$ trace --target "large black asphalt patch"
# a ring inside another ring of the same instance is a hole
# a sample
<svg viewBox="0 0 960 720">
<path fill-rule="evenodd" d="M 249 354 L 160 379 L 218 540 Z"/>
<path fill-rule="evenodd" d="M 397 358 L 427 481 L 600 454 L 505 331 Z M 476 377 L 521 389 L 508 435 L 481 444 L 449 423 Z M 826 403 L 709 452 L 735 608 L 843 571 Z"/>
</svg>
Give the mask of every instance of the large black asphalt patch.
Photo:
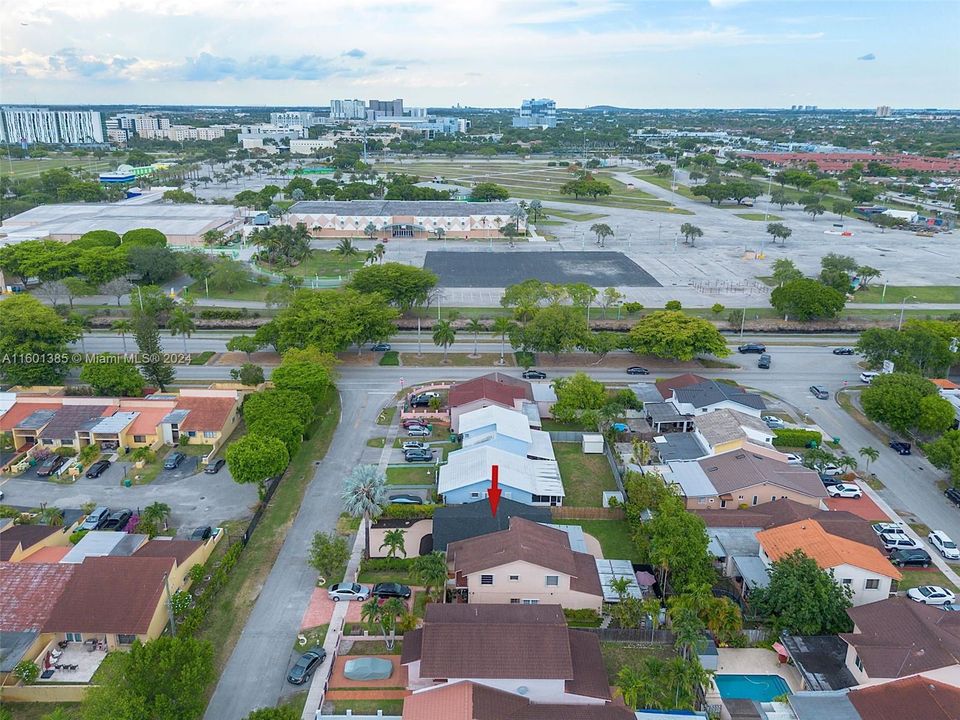
<svg viewBox="0 0 960 720">
<path fill-rule="evenodd" d="M 533 278 L 556 284 L 583 282 L 595 287 L 662 287 L 651 275 L 624 254 L 617 252 L 523 252 L 502 253 L 428 251 L 425 258 L 424 267 L 439 275 L 439 286 L 455 288 L 502 288 Z"/>
</svg>

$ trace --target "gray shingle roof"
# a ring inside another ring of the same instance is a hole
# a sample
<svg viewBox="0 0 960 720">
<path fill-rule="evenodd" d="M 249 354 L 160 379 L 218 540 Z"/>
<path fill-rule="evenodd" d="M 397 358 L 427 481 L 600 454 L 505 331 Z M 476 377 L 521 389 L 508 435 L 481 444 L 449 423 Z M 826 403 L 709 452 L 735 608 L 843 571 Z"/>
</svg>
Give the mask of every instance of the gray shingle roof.
<svg viewBox="0 0 960 720">
<path fill-rule="evenodd" d="M 517 204 L 512 202 L 413 201 L 367 200 L 354 200 L 350 201 L 301 201 L 293 204 L 289 210 L 289 214 L 324 214 L 350 216 L 369 216 L 464 217 L 484 215 L 509 215 L 517 208 Z"/>
<path fill-rule="evenodd" d="M 704 382 L 675 389 L 674 393 L 678 401 L 691 404 L 695 407 L 706 407 L 726 400 L 759 410 L 767 409 L 765 403 L 759 395 L 747 392 L 741 387 L 712 380 L 708 380 Z"/>
<path fill-rule="evenodd" d="M 826 497 L 827 493 L 817 473 L 803 466 L 791 465 L 742 448 L 717 455 L 708 457 L 698 461 L 718 494 L 732 493 L 744 488 L 763 483 L 772 484 L 802 493 L 811 497 Z"/>
<path fill-rule="evenodd" d="M 433 544 L 435 550 L 445 551 L 450 543 L 461 540 L 508 529 L 511 517 L 519 517 L 540 523 L 551 523 L 551 514 L 549 508 L 531 506 L 501 497 L 496 516 L 491 515 L 489 504 L 485 501 L 439 507 L 435 510 L 433 520 Z"/>
<path fill-rule="evenodd" d="M 694 460 L 704 457 L 707 453 L 698 440 L 692 433 L 671 433 L 663 436 L 664 442 L 656 441 L 654 447 L 663 462 L 685 460 Z"/>
<path fill-rule="evenodd" d="M 101 418 L 106 405 L 93 406 L 89 405 L 67 405 L 60 408 L 39 434 L 39 437 L 63 440 L 73 440 L 76 431 L 85 429 L 90 425 L 90 421 Z"/>
</svg>

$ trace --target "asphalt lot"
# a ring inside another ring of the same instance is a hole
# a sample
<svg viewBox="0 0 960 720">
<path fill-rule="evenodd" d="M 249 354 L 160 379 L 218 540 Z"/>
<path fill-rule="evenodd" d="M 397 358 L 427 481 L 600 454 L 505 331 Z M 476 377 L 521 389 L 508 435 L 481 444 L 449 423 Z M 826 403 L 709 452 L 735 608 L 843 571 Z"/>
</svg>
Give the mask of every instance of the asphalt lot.
<svg viewBox="0 0 960 720">
<path fill-rule="evenodd" d="M 536 253 L 532 252 L 510 253 L 472 253 L 429 251 L 425 254 L 424 267 L 439 275 L 441 287 L 484 288 L 503 287 L 533 278 L 556 284 L 583 282 L 595 287 L 660 287 L 660 283 L 635 262 L 620 252 L 594 252 Z"/>
</svg>

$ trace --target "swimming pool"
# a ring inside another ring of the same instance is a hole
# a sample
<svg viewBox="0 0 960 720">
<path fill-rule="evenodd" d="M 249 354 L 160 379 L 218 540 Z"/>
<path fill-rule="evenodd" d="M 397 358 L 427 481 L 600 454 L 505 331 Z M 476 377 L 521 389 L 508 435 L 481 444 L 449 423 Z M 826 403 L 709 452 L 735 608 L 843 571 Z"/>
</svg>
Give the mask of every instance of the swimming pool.
<svg viewBox="0 0 960 720">
<path fill-rule="evenodd" d="M 721 697 L 735 699 L 748 699 L 763 702 L 768 702 L 781 695 L 790 693 L 789 687 L 784 679 L 776 675 L 756 675 L 718 674 L 714 678 Z"/>
</svg>

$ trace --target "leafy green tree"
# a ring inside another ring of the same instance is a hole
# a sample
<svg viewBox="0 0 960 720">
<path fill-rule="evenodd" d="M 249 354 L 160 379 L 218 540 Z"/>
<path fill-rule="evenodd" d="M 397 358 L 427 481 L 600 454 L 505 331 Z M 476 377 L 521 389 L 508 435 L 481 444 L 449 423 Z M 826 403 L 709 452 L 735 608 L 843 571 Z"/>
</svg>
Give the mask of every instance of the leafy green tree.
<svg viewBox="0 0 960 720">
<path fill-rule="evenodd" d="M 693 195 L 697 197 L 707 197 L 711 204 L 716 203 L 719 207 L 722 201 L 731 197 L 729 189 L 727 185 L 717 182 L 708 182 L 691 189 Z"/>
<path fill-rule="evenodd" d="M 729 196 L 736 201 L 740 206 L 746 198 L 757 198 L 762 192 L 760 186 L 756 183 L 744 180 L 734 180 L 726 184 L 727 191 Z"/>
<path fill-rule="evenodd" d="M 441 602 L 445 602 L 446 596 L 445 588 L 448 576 L 446 554 L 436 551 L 416 558 L 413 563 L 413 574 L 419 584 L 423 586 L 428 597 L 438 597 Z"/>
<path fill-rule="evenodd" d="M 231 294 L 240 289 L 249 280 L 250 275 L 246 267 L 243 263 L 227 258 L 219 258 L 212 265 L 208 283 L 210 287 Z"/>
<path fill-rule="evenodd" d="M 42 304 L 30 295 L 24 293 L 11 296 L 0 302 L 0 378 L 11 385 L 57 385 L 70 368 L 68 343 L 77 338 L 77 331 L 66 323 L 54 310 Z"/>
<path fill-rule="evenodd" d="M 84 277 L 87 282 L 94 286 L 100 286 L 125 274 L 127 269 L 127 261 L 126 250 L 121 248 L 95 247 L 80 251 L 77 263 L 77 269 Z"/>
<path fill-rule="evenodd" d="M 701 228 L 691 223 L 683 223 L 680 228 L 680 233 L 684 236 L 686 244 L 695 245 L 695 240 L 703 236 L 703 232 Z"/>
<path fill-rule="evenodd" d="M 805 213 L 810 214 L 813 221 L 819 215 L 825 214 L 825 207 L 819 202 L 812 202 L 805 204 L 803 209 Z"/>
<path fill-rule="evenodd" d="M 682 499 L 674 495 L 668 495 L 662 498 L 653 518 L 647 525 L 650 541 L 649 551 L 650 561 L 661 570 L 661 587 L 668 582 L 674 588 L 682 588 L 712 579 L 709 557 L 707 552 L 708 538 L 703 520 L 698 516 L 685 510 Z"/>
<path fill-rule="evenodd" d="M 821 319 L 830 319 L 836 317 L 845 305 L 845 297 L 835 289 L 813 279 L 803 278 L 787 282 L 781 286 L 774 289 L 771 295 L 771 305 L 786 317 L 802 321 Z"/>
<path fill-rule="evenodd" d="M 778 238 L 782 243 L 792 235 L 792 230 L 782 223 L 769 223 L 765 231 L 772 236 L 775 242 Z"/>
<path fill-rule="evenodd" d="M 244 421 L 248 431 L 263 437 L 271 437 L 281 440 L 287 448 L 288 454 L 292 457 L 299 447 L 308 426 L 314 414 L 312 403 L 306 395 L 295 391 L 273 389 L 251 395 L 244 401 L 243 412 Z"/>
<path fill-rule="evenodd" d="M 596 235 L 598 245 L 603 246 L 606 238 L 614 235 L 614 232 L 607 223 L 595 223 L 590 227 L 590 231 Z"/>
<path fill-rule="evenodd" d="M 712 355 L 718 357 L 724 357 L 729 354 L 725 341 L 715 326 L 707 320 L 687 315 L 680 311 L 663 310 L 651 313 L 637 322 L 629 332 L 628 341 L 632 350 L 638 354 L 644 354 L 684 361 L 688 361 L 700 355 Z"/>
<path fill-rule="evenodd" d="M 664 178 L 670 176 L 673 170 L 673 168 L 669 164 L 663 163 L 658 163 L 654 168 L 654 173 L 659 177 Z"/>
<path fill-rule="evenodd" d="M 400 263 L 389 262 L 381 265 L 370 265 L 355 271 L 348 286 L 362 293 L 378 293 L 392 305 L 405 312 L 415 305 L 425 303 L 431 291 L 436 285 L 438 277 L 431 271 Z"/>
<path fill-rule="evenodd" d="M 848 200 L 838 199 L 833 201 L 831 207 L 832 211 L 842 219 L 844 215 L 848 215 L 854 210 L 854 204 Z"/>
<path fill-rule="evenodd" d="M 81 369 L 80 378 L 81 382 L 89 384 L 98 395 L 129 397 L 138 397 L 142 396 L 145 383 L 144 377 L 134 363 L 126 360 L 117 361 L 115 357 L 109 354 L 101 354 L 92 362 L 85 363 Z"/>
<path fill-rule="evenodd" d="M 232 338 L 226 343 L 226 349 L 231 352 L 244 352 L 249 362 L 251 353 L 258 351 L 261 347 L 254 337 L 247 335 L 239 335 Z"/>
<path fill-rule="evenodd" d="M 175 254 L 165 247 L 149 245 L 134 245 L 127 250 L 127 258 L 130 271 L 139 275 L 143 283 L 154 284 L 163 283 L 176 275 L 178 268 L 178 263 Z"/>
<path fill-rule="evenodd" d="M 865 288 L 869 286 L 870 281 L 879 277 L 883 274 L 880 270 L 870 266 L 862 265 L 857 268 L 856 272 L 857 276 L 860 280 L 860 284 L 861 288 Z"/>
<path fill-rule="evenodd" d="M 960 487 L 960 430 L 953 429 L 945 432 L 941 437 L 925 446 L 927 457 L 934 466 L 949 473 L 954 487 Z"/>
<path fill-rule="evenodd" d="M 280 365 L 274 369 L 271 379 L 275 387 L 279 390 L 297 391 L 309 397 L 314 406 L 318 406 L 333 383 L 336 359 L 331 353 L 323 353 L 311 346 L 303 349 L 291 348 L 285 352 Z"/>
<path fill-rule="evenodd" d="M 555 418 L 560 422 L 571 423 L 583 418 L 584 414 L 591 413 L 595 419 L 598 412 L 607 401 L 606 389 L 602 382 L 593 380 L 586 373 L 578 372 L 568 377 L 558 378 L 553 383 L 557 399 L 552 411 Z"/>
<path fill-rule="evenodd" d="M 557 356 L 561 353 L 588 345 L 590 336 L 586 321 L 578 309 L 573 307 L 556 305 L 544 308 L 538 311 L 526 326 L 524 334 L 528 348 L 540 352 L 549 352 Z"/>
<path fill-rule="evenodd" d="M 112 230 L 93 230 L 83 234 L 80 238 L 71 242 L 70 247 L 78 249 L 87 249 L 97 247 L 115 248 L 121 244 L 121 236 Z"/>
<path fill-rule="evenodd" d="M 203 280 L 209 277 L 212 271 L 212 261 L 209 255 L 199 250 L 190 250 L 192 251 L 177 254 L 177 260 L 180 271 L 188 275 L 195 280 Z"/>
<path fill-rule="evenodd" d="M 435 345 L 439 347 L 443 347 L 443 363 L 447 362 L 448 349 L 455 341 L 456 331 L 452 326 L 451 321 L 444 320 L 439 322 L 434 326 L 432 336 Z"/>
<path fill-rule="evenodd" d="M 935 397 L 939 399 L 936 385 L 920 376 L 897 372 L 883 375 L 874 378 L 870 386 L 861 393 L 861 403 L 868 418 L 887 425 L 896 432 L 906 433 L 918 428 L 920 423 L 922 402 L 926 397 Z M 936 415 L 936 407 L 928 404 L 928 408 Z"/>
<path fill-rule="evenodd" d="M 852 594 L 849 588 L 837 582 L 832 573 L 819 568 L 815 560 L 806 556 L 800 549 L 773 562 L 770 572 L 770 581 L 768 587 L 755 589 L 751 594 L 751 603 L 757 612 L 769 619 L 777 630 L 799 635 L 833 635 L 852 630 L 852 623 L 845 612 L 851 605 Z"/>
<path fill-rule="evenodd" d="M 242 384 L 248 386 L 256 386 L 264 382 L 265 378 L 263 368 L 253 363 L 244 363 L 238 368 L 230 369 L 231 377 Z"/>
<path fill-rule="evenodd" d="M 782 190 L 774 190 L 771 194 L 771 203 L 778 205 L 781 210 L 787 205 L 791 205 L 795 202 L 790 199 L 785 191 L 781 189 Z"/>
<path fill-rule="evenodd" d="M 506 188 L 491 182 L 482 182 L 475 185 L 472 189 L 470 195 L 470 200 L 487 202 L 492 201 L 506 201 L 509 197 L 509 192 Z"/>
<path fill-rule="evenodd" d="M 156 321 L 150 316 L 146 314 L 138 314 L 134 321 L 134 333 L 139 353 L 139 361 L 141 372 L 147 381 L 155 385 L 162 391 L 175 379 L 175 372 L 172 366 L 168 361 L 161 345 L 159 331 Z"/>
<path fill-rule="evenodd" d="M 311 544 L 308 562 L 321 576 L 328 580 L 341 574 L 350 556 L 349 546 L 345 538 L 332 532 L 328 533 L 318 530 L 314 535 Z"/>
<path fill-rule="evenodd" d="M 920 433 L 929 437 L 941 435 L 956 422 L 956 412 L 953 405 L 945 398 L 938 395 L 929 395 L 919 400 L 919 415 L 917 421 L 917 429 Z"/>
<path fill-rule="evenodd" d="M 601 301 L 602 315 L 605 320 L 606 314 L 608 308 L 617 306 L 622 302 L 625 296 L 618 290 L 614 287 L 606 287 L 601 295 Z"/>
<path fill-rule="evenodd" d="M 122 245 L 129 245 L 148 246 L 163 247 L 167 245 L 167 239 L 165 235 L 158 230 L 150 228 L 141 228 L 128 231 L 123 234 L 121 242 Z"/>
<path fill-rule="evenodd" d="M 124 277 L 117 277 L 104 283 L 100 289 L 101 293 L 115 297 L 117 301 L 117 307 L 121 307 L 121 300 L 123 296 L 128 294 L 133 287 L 132 283 Z"/>
<path fill-rule="evenodd" d="M 242 484 L 252 483 L 257 485 L 260 498 L 263 499 L 266 489 L 265 484 L 268 479 L 280 475 L 289 463 L 289 454 L 283 442 L 273 437 L 263 437 L 249 433 L 227 446 L 225 455 L 231 475 L 235 482 Z"/>
</svg>

